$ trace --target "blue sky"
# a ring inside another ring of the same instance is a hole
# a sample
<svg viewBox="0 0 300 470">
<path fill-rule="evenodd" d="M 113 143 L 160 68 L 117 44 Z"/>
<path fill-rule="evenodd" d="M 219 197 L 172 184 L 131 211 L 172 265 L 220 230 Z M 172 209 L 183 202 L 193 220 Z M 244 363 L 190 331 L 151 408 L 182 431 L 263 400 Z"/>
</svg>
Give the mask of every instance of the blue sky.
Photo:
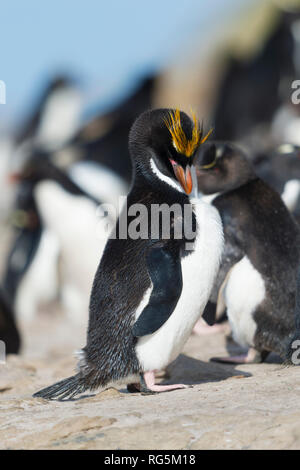
<svg viewBox="0 0 300 470">
<path fill-rule="evenodd" d="M 241 0 L 42 0 L 2 0 L 0 11 L 1 16 L 0 43 L 2 47 L 0 77 L 7 85 L 7 105 L 0 105 L 0 119 L 10 121 L 17 119 L 27 111 L 49 75 L 53 75 L 57 71 L 65 71 L 73 73 L 79 80 L 85 89 L 99 89 L 100 101 L 107 102 L 125 91 L 131 80 L 147 72 L 165 66 L 174 58 L 179 46 L 183 51 L 185 42 L 200 28 L 206 29 L 212 22 L 219 21 L 224 15 L 233 13 L 237 6 L 241 4 Z M 242 0 L 246 4 L 256 0 Z"/>
</svg>

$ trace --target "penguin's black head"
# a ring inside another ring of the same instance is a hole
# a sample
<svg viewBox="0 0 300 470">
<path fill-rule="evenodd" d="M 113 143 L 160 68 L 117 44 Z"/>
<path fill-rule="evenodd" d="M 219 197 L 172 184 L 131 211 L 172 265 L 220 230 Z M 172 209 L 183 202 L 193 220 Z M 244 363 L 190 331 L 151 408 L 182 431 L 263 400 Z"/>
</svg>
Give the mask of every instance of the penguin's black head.
<svg viewBox="0 0 300 470">
<path fill-rule="evenodd" d="M 212 194 L 232 190 L 257 177 L 250 163 L 241 149 L 237 146 L 228 142 L 211 142 L 204 145 L 200 150 L 196 163 L 196 171 L 199 191 L 205 194 Z"/>
<path fill-rule="evenodd" d="M 210 132 L 205 136 L 195 116 L 191 119 L 183 111 L 168 109 L 159 109 L 148 111 L 139 116 L 133 125 L 129 137 L 129 148 L 136 171 L 136 173 L 141 172 L 149 178 L 155 179 L 159 175 L 167 177 L 179 182 L 184 191 L 188 194 L 191 193 L 193 185 L 191 171 L 195 156 L 200 146 L 207 138 Z"/>
</svg>

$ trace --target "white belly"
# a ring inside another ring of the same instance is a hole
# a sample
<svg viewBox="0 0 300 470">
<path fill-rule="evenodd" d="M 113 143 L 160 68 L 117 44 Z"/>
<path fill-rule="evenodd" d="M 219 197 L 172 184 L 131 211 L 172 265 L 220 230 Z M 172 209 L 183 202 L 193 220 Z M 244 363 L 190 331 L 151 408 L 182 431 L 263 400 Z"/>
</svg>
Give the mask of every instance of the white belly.
<svg viewBox="0 0 300 470">
<path fill-rule="evenodd" d="M 59 254 L 59 243 L 55 234 L 48 230 L 44 230 L 42 234 L 37 252 L 28 270 L 25 274 L 19 286 L 15 302 L 15 310 L 17 315 L 21 318 L 27 320 L 32 320 L 37 312 L 39 306 L 43 303 L 47 303 L 55 299 L 58 293 L 58 281 L 57 262 Z"/>
<path fill-rule="evenodd" d="M 175 310 L 165 324 L 153 334 L 145 336 L 139 339 L 136 348 L 136 352 L 140 363 L 145 371 L 159 369 L 164 367 L 177 357 L 189 337 L 196 322 L 202 314 L 209 297 L 218 270 L 223 247 L 223 233 L 221 220 L 218 211 L 213 207 L 196 199 L 191 201 L 195 206 L 195 211 L 198 227 L 198 233 L 193 253 L 182 259 L 181 265 L 182 267 L 183 289 Z M 149 289 L 136 313 L 137 319 L 150 297 L 151 289 Z"/>
<path fill-rule="evenodd" d="M 292 180 L 287 181 L 284 187 L 283 193 L 281 195 L 282 199 L 289 210 L 291 212 L 293 212 L 296 208 L 300 193 L 300 180 L 296 179 L 292 179 Z"/>
<path fill-rule="evenodd" d="M 35 197 L 44 225 L 56 235 L 60 245 L 60 278 L 63 306 L 72 321 L 79 323 L 86 321 L 88 314 L 88 307 L 91 287 L 96 270 L 104 249 L 108 233 L 104 230 L 105 220 L 97 219 L 97 213 L 95 204 L 84 196 L 75 196 L 67 192 L 57 183 L 53 181 L 42 181 L 35 189 Z M 97 232 L 102 233 L 102 239 L 98 238 Z"/>
<path fill-rule="evenodd" d="M 75 164 L 70 168 L 69 173 L 70 177 L 84 190 L 89 194 L 91 194 L 101 202 L 113 204 L 115 208 L 118 208 L 119 200 L 120 196 L 126 196 L 128 192 L 127 184 L 114 172 L 99 163 L 85 162 L 80 162 Z"/>
<path fill-rule="evenodd" d="M 227 309 L 227 313 L 232 330 L 234 339 L 243 347 L 254 347 L 254 337 L 257 326 L 253 318 L 253 314 L 256 308 L 263 300 L 265 296 L 265 287 L 263 279 L 259 272 L 253 266 L 246 256 L 235 265 L 231 271 L 226 285 L 224 291 L 224 298 Z"/>
</svg>

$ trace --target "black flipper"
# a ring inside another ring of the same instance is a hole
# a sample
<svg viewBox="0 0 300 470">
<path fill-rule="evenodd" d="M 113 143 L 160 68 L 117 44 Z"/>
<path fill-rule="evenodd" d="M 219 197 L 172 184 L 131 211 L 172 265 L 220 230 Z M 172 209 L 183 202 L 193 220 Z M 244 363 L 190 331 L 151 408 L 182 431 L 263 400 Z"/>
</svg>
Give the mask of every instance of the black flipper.
<svg viewBox="0 0 300 470">
<path fill-rule="evenodd" d="M 294 334 L 288 345 L 286 357 L 287 361 L 295 365 L 299 365 L 300 361 L 299 353 L 300 341 L 300 266 L 298 267 L 297 278 L 296 291 L 295 314 L 295 329 Z M 295 360 L 294 357 L 294 353 L 295 355 Z"/>
<path fill-rule="evenodd" d="M 0 340 L 5 343 L 5 350 L 6 354 L 18 354 L 20 350 L 21 342 L 21 338 L 16 322 L 14 313 L 4 292 L 0 287 Z"/>
<path fill-rule="evenodd" d="M 79 374 L 76 375 L 60 381 L 54 384 L 35 393 L 32 397 L 39 397 L 50 400 L 60 400 L 71 399 L 75 396 L 83 392 L 88 389 L 80 378 Z"/>
<path fill-rule="evenodd" d="M 147 261 L 148 271 L 153 285 L 153 289 L 149 301 L 136 322 L 133 326 L 133 332 L 134 336 L 139 337 L 153 333 L 159 329 L 168 319 L 174 310 L 181 294 L 182 288 L 182 279 L 181 264 L 178 250 L 174 253 L 166 247 L 160 248 L 153 247 L 147 255 Z"/>
<path fill-rule="evenodd" d="M 208 302 L 206 306 L 202 315 L 202 317 L 209 326 L 211 326 L 215 324 L 216 322 L 216 303 L 209 301 Z"/>
</svg>

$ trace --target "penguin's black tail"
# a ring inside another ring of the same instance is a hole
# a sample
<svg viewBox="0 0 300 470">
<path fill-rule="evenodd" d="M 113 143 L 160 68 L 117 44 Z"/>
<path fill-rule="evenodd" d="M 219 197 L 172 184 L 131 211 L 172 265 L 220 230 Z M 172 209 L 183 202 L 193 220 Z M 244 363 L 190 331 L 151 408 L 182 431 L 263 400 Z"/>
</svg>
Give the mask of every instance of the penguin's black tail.
<svg viewBox="0 0 300 470">
<path fill-rule="evenodd" d="M 300 265 L 299 265 L 297 274 L 296 291 L 295 314 L 295 329 L 292 338 L 289 342 L 287 350 L 287 355 L 286 359 L 289 364 L 300 365 Z"/>
<path fill-rule="evenodd" d="M 60 381 L 35 393 L 32 397 L 39 397 L 50 400 L 58 400 L 60 401 L 73 398 L 77 395 L 82 393 L 87 390 L 87 387 L 82 380 L 79 374 L 76 375 Z"/>
</svg>

